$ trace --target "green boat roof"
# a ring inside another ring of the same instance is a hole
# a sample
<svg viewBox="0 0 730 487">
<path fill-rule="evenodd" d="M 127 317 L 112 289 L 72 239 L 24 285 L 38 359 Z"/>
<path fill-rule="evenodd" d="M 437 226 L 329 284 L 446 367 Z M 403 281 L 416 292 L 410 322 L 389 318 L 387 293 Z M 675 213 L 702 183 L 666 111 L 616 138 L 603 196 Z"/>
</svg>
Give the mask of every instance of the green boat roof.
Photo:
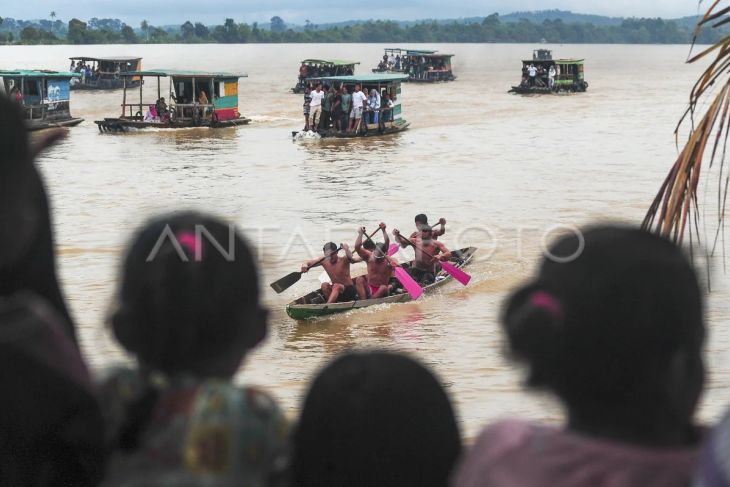
<svg viewBox="0 0 730 487">
<path fill-rule="evenodd" d="M 398 48 L 385 48 L 385 51 L 403 51 L 409 54 L 433 54 L 437 53 L 437 50 L 418 49 Z"/>
<path fill-rule="evenodd" d="M 40 70 L 19 69 L 19 70 L 0 70 L 0 76 L 15 77 L 52 78 L 79 78 L 82 76 L 78 73 L 62 71 Z"/>
<path fill-rule="evenodd" d="M 224 78 L 236 78 L 247 77 L 247 74 L 243 73 L 210 72 L 206 71 L 171 70 L 166 69 L 158 69 L 154 70 L 131 71 L 120 73 L 121 76 L 154 76 L 165 77 L 169 76 L 178 77 L 201 77 Z"/>
<path fill-rule="evenodd" d="M 360 64 L 360 62 L 350 60 L 338 59 L 323 60 L 321 59 L 306 59 L 301 62 L 307 64 L 321 64 L 335 66 L 348 66 L 353 65 Z"/>
<path fill-rule="evenodd" d="M 386 83 L 391 82 L 398 82 L 407 80 L 410 76 L 403 74 L 394 74 L 372 73 L 374 74 L 369 74 L 345 76 L 337 76 L 323 77 L 319 79 L 331 81 L 352 82 L 377 83 L 380 82 Z"/>
<path fill-rule="evenodd" d="M 76 56 L 68 58 L 71 60 L 90 61 L 100 61 L 117 62 L 121 62 L 138 61 L 142 59 L 141 57 L 131 56 L 100 57 Z"/>
</svg>

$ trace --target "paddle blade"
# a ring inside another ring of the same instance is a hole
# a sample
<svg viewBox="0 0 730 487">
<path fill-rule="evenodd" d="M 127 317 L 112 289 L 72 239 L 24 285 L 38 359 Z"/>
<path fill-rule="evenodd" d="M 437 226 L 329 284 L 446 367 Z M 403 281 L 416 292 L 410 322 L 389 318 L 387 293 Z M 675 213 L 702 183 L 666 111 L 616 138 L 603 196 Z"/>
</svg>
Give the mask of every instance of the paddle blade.
<svg viewBox="0 0 730 487">
<path fill-rule="evenodd" d="M 301 279 L 302 273 L 300 272 L 293 272 L 275 282 L 270 284 L 276 293 L 281 293 L 290 287 Z"/>
<path fill-rule="evenodd" d="M 419 284 L 410 276 L 406 270 L 401 267 L 395 267 L 395 276 L 414 300 L 416 300 L 423 294 L 423 290 Z"/>
<path fill-rule="evenodd" d="M 455 279 L 465 286 L 470 282 L 471 276 L 459 268 L 448 262 L 442 261 L 441 264 L 443 269 L 448 273 Z"/>
<path fill-rule="evenodd" d="M 390 244 L 388 251 L 388 256 L 392 256 L 396 254 L 399 251 L 400 247 L 398 244 Z"/>
</svg>

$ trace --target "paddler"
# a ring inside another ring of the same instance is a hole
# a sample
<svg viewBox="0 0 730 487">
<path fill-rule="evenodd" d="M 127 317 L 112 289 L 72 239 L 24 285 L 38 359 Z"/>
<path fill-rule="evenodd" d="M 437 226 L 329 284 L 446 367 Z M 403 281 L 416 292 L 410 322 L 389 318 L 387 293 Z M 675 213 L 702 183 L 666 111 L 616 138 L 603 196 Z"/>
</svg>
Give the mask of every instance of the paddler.
<svg viewBox="0 0 730 487">
<path fill-rule="evenodd" d="M 420 234 L 422 226 L 427 226 L 429 225 L 427 216 L 424 214 L 418 214 L 415 218 L 415 225 L 417 230 L 411 234 L 410 238 L 412 239 L 417 237 Z M 436 225 L 440 225 L 442 227 L 438 230 L 432 230 L 433 239 L 437 240 L 439 236 L 445 235 L 445 228 L 446 220 L 441 217 Z"/>
<path fill-rule="evenodd" d="M 337 245 L 333 242 L 329 242 L 323 246 L 323 254 L 329 257 L 320 263 L 315 259 L 307 262 L 302 266 L 301 270 L 304 274 L 312 267 L 316 267 L 320 265 L 324 268 L 332 283 L 322 283 L 321 289 L 326 299 L 328 304 L 339 302 L 346 302 L 358 300 L 358 295 L 350 271 L 350 264 L 358 261 L 354 257 L 347 244 L 341 244 L 342 250 L 345 250 L 345 257 L 340 257 Z"/>
<path fill-rule="evenodd" d="M 447 247 L 433 238 L 433 232 L 431 226 L 421 224 L 419 233 L 409 239 L 405 239 L 396 228 L 393 232 L 394 236 L 403 247 L 411 245 L 415 247 L 415 259 L 412 261 L 408 270 L 412 277 L 422 285 L 427 285 L 435 282 L 435 276 L 440 270 L 439 261 L 451 259 L 451 253 Z"/>
<path fill-rule="evenodd" d="M 376 299 L 387 296 L 392 292 L 393 287 L 390 283 L 394 268 L 398 265 L 396 260 L 388 256 L 389 240 L 386 231 L 386 225 L 381 222 L 379 226 L 383 234 L 385 242 L 376 244 L 373 250 L 363 247 L 363 237 L 365 234 L 365 227 L 358 228 L 358 237 L 355 244 L 355 251 L 367 264 L 367 276 L 356 280 L 357 289 L 360 296 L 366 296 L 371 299 Z M 369 238 L 367 242 L 373 242 Z"/>
</svg>

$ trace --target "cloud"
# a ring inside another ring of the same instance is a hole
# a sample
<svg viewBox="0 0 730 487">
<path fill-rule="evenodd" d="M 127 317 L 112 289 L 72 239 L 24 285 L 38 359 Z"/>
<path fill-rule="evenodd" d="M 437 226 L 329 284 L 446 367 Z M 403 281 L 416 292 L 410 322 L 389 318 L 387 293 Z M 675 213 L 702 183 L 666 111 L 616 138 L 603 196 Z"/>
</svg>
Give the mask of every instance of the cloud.
<svg viewBox="0 0 730 487">
<path fill-rule="evenodd" d="M 306 19 L 316 23 L 361 19 L 379 19 L 414 20 L 428 18 L 450 18 L 484 16 L 494 12 L 507 13 L 515 11 L 559 9 L 613 16 L 678 17 L 697 13 L 696 0 L 656 0 L 649 2 L 630 0 L 534 0 L 452 0 L 447 2 L 440 0 L 372 0 L 357 2 L 339 0 L 319 0 L 315 2 L 304 2 L 298 0 L 142 0 L 33 0 L 24 2 L 6 2 L 3 8 L 2 16 L 26 19 L 46 18 L 51 10 L 55 10 L 60 19 L 100 17 L 118 18 L 135 25 L 145 18 L 154 24 L 177 24 L 187 20 L 220 23 L 228 16 L 240 22 L 268 21 L 274 15 L 282 16 L 286 22 L 303 23 Z"/>
</svg>

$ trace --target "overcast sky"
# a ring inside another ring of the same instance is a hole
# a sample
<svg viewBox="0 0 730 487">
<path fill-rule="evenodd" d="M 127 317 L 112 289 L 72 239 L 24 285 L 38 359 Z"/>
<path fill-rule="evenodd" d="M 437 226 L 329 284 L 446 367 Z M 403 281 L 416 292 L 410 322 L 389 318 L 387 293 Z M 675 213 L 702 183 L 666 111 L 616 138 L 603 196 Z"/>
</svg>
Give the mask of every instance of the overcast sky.
<svg viewBox="0 0 730 487">
<path fill-rule="evenodd" d="M 315 23 L 362 19 L 381 19 L 414 20 L 426 18 L 450 18 L 482 16 L 495 12 L 504 14 L 516 11 L 556 9 L 571 10 L 575 12 L 615 16 L 676 17 L 697 14 L 697 0 L 415 0 L 371 0 L 355 2 L 348 0 L 137 0 L 1 0 L 0 16 L 27 19 L 45 18 L 54 9 L 59 19 L 102 17 L 117 18 L 135 25 L 143 19 L 149 20 L 151 24 L 178 24 L 186 20 L 201 21 L 208 24 L 219 23 L 226 17 L 232 17 L 239 22 L 267 21 L 274 15 L 279 15 L 288 23 L 303 23 L 308 19 Z"/>
</svg>

